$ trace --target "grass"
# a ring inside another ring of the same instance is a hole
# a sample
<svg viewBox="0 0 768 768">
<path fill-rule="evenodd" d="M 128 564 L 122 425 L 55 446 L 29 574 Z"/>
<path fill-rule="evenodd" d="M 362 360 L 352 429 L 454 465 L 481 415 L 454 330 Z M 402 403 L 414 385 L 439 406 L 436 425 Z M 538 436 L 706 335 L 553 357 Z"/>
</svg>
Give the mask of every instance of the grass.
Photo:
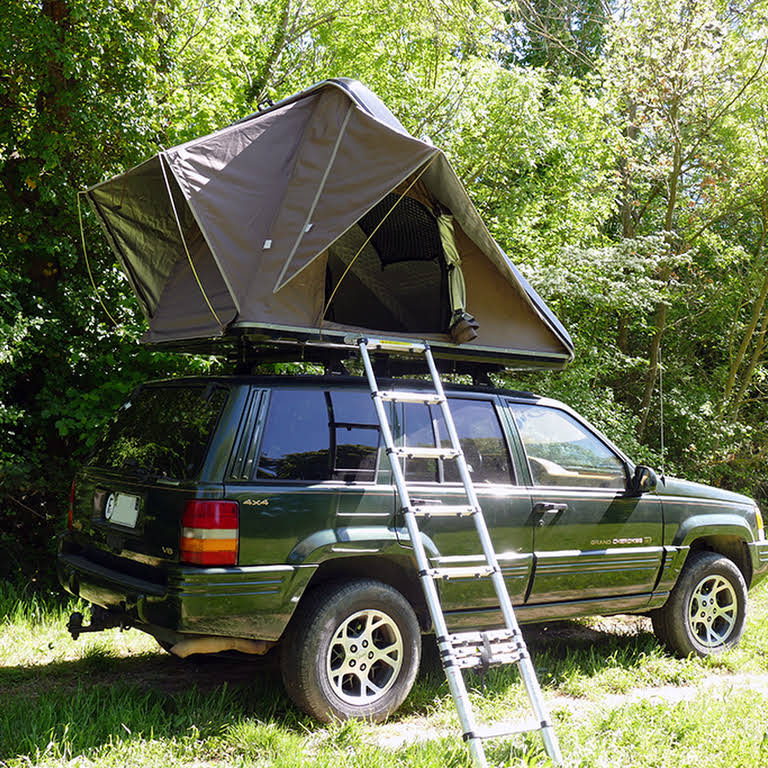
<svg viewBox="0 0 768 768">
<path fill-rule="evenodd" d="M 253 766 L 339 768 L 464 768 L 471 765 L 458 731 L 455 713 L 433 649 L 428 647 L 423 671 L 405 705 L 387 724 L 377 726 L 355 721 L 321 726 L 296 710 L 282 692 L 275 659 L 180 661 L 162 652 L 152 639 L 137 632 L 108 631 L 71 641 L 65 629 L 67 615 L 79 607 L 52 596 L 43 599 L 2 585 L 0 591 L 0 766 L 7 768 L 60 768 Z M 659 648 L 645 620 L 628 619 L 557 623 L 525 630 L 568 765 L 580 768 L 717 766 L 765 768 L 768 758 L 768 589 L 762 585 L 752 594 L 749 623 L 741 647 L 713 659 L 674 659 Z M 525 697 L 514 669 L 495 669 L 484 680 L 472 679 L 473 700 L 482 716 L 492 721 L 526 714 Z M 534 767 L 550 765 L 536 733 L 487 747 L 493 764 Z"/>
</svg>

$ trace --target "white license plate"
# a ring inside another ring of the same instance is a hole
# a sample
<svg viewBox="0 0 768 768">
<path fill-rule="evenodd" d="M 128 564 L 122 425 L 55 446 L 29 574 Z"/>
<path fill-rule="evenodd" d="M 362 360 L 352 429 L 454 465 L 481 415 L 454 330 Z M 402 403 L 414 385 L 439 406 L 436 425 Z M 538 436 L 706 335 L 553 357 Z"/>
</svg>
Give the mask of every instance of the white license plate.
<svg viewBox="0 0 768 768">
<path fill-rule="evenodd" d="M 140 507 L 140 497 L 133 495 L 121 493 L 114 493 L 109 495 L 106 503 L 105 512 L 105 516 L 106 520 L 112 523 L 135 528 Z"/>
</svg>

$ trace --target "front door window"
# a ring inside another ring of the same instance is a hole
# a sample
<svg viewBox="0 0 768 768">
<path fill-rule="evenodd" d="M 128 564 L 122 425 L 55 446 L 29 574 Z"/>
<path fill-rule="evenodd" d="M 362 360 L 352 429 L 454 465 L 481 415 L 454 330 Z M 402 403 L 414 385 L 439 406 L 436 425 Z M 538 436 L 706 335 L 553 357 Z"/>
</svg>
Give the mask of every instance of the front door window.
<svg viewBox="0 0 768 768">
<path fill-rule="evenodd" d="M 495 402 L 489 399 L 448 397 L 449 407 L 471 479 L 497 552 L 497 557 L 512 601 L 522 603 L 529 584 L 532 567 L 532 530 L 530 524 L 530 495 L 527 489 L 516 486 L 510 455 Z M 463 566 L 480 567 L 485 561 L 473 516 L 445 515 L 419 519 L 419 527 L 428 543 L 428 554 L 434 567 Z M 416 503 L 427 505 L 466 506 L 469 500 L 459 476 L 456 459 L 413 458 L 405 460 L 405 474 L 411 499 Z M 501 618 L 493 609 L 499 605 L 491 580 L 468 577 L 440 582 L 441 601 L 451 627 L 454 620 L 463 622 L 463 626 L 497 626 Z M 440 406 L 408 403 L 403 406 L 403 442 L 406 446 L 434 448 L 451 446 Z"/>
<path fill-rule="evenodd" d="M 537 486 L 555 486 L 609 488 L 625 488 L 626 478 L 624 463 L 601 441 L 567 413 L 550 407 L 522 404 L 513 404 L 513 413 L 527 454 L 533 482 Z"/>
</svg>

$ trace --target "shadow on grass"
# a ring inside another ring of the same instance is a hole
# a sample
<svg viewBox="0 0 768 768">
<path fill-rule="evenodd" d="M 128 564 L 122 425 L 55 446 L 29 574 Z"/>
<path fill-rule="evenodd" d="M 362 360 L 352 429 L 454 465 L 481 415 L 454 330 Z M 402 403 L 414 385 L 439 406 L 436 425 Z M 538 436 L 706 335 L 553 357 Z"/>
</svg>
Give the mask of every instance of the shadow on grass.
<svg viewBox="0 0 768 768">
<path fill-rule="evenodd" d="M 522 626 L 524 637 L 542 685 L 556 688 L 575 678 L 586 680 L 599 677 L 602 673 L 619 671 L 626 674 L 624 680 L 640 678 L 652 658 L 676 668 L 676 661 L 662 649 L 645 620 L 633 617 L 600 620 L 597 628 L 575 621 L 558 621 Z M 417 684 L 399 714 L 414 714 L 432 705 L 435 700 L 448 695 L 448 689 L 441 667 L 438 649 L 433 637 L 424 637 L 421 669 Z M 519 682 L 519 674 L 513 666 L 491 668 L 486 676 L 467 674 L 465 678 L 470 689 L 482 691 L 490 697 L 500 697 Z"/>
<path fill-rule="evenodd" d="M 660 644 L 651 630 L 649 621 L 630 617 L 626 622 L 620 619 L 603 620 L 609 628 L 595 628 L 576 621 L 558 621 L 527 626 L 523 628 L 524 635 L 542 683 L 557 686 L 567 679 L 572 679 L 577 676 L 587 679 L 609 670 L 626 672 L 626 680 L 631 680 L 633 675 L 644 676 L 643 671 L 648 667 L 650 659 L 657 659 L 660 663 L 676 667 L 676 661 Z"/>
<path fill-rule="evenodd" d="M 95 652 L 77 661 L 57 662 L 35 667 L 0 667 L 0 694 L 5 702 L 0 712 L 0 762 L 25 755 L 37 759 L 54 749 L 56 755 L 72 756 L 106 744 L 139 738 L 176 739 L 192 734 L 196 739 L 217 736 L 228 726 L 247 718 L 263 722 L 276 720 L 289 729 L 298 728 L 305 720 L 290 704 L 283 691 L 275 654 L 259 657 L 211 657 L 182 660 L 169 655 L 149 654 L 126 658 Z"/>
</svg>

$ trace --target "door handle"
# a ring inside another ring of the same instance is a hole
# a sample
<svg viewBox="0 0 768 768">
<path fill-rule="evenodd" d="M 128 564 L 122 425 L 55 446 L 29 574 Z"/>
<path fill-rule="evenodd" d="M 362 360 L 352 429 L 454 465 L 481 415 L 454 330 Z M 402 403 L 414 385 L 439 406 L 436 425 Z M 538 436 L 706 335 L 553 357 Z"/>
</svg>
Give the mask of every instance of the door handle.
<svg viewBox="0 0 768 768">
<path fill-rule="evenodd" d="M 568 509 L 567 503 L 549 503 L 541 502 L 534 505 L 532 512 L 534 516 L 539 516 L 537 524 L 540 528 L 553 522 L 558 515 Z"/>
</svg>

